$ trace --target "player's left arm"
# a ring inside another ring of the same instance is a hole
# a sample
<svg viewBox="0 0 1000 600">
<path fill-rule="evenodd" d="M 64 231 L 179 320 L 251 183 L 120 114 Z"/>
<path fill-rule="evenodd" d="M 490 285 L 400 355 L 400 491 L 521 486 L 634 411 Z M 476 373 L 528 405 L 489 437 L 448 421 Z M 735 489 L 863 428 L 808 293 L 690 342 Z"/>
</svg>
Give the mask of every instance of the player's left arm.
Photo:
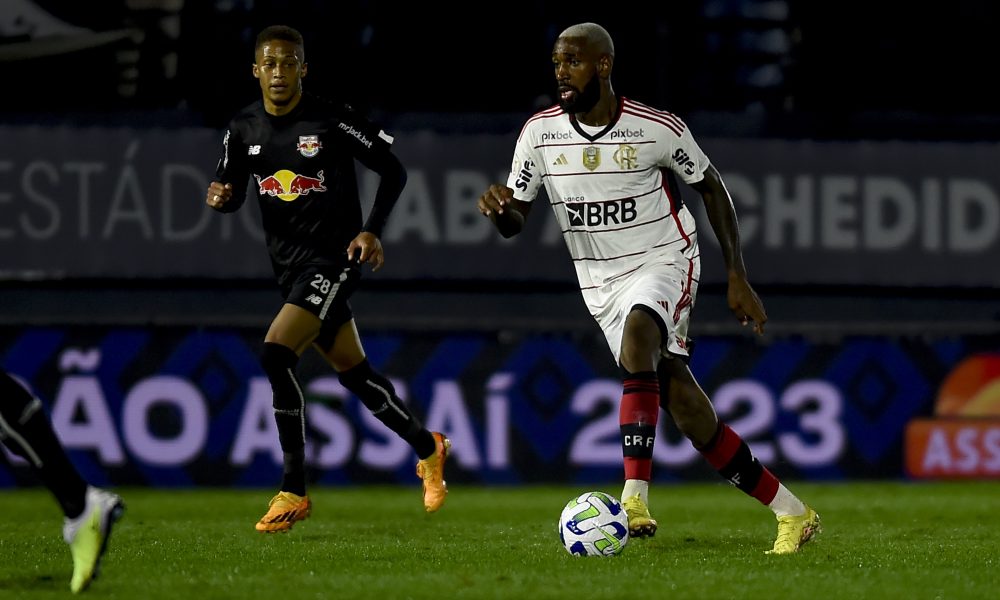
<svg viewBox="0 0 1000 600">
<path fill-rule="evenodd" d="M 348 244 L 347 253 L 349 259 L 371 264 L 376 272 L 384 265 L 384 253 L 380 239 L 391 212 L 405 186 L 407 175 L 406 169 L 391 149 L 393 138 L 376 125 L 359 117 L 348 122 L 355 133 L 347 134 L 349 146 L 353 148 L 353 154 L 365 167 L 377 173 L 380 177 L 372 208 L 363 226 L 362 231 Z"/>
<path fill-rule="evenodd" d="M 704 177 L 700 181 L 689 184 L 701 195 L 706 207 L 708 218 L 721 247 L 728 274 L 728 285 L 727 300 L 730 308 L 744 326 L 752 322 L 755 333 L 762 334 L 767 318 L 762 302 L 748 281 L 747 273 L 742 254 L 737 216 L 732 199 L 718 171 L 710 163 L 703 173 Z"/>
</svg>

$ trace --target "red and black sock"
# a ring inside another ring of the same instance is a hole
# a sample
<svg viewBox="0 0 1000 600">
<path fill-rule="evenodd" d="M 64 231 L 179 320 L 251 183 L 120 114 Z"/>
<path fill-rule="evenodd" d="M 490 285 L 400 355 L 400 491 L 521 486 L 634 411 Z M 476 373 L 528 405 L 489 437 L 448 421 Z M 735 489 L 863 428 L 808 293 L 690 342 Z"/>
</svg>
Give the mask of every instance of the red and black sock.
<svg viewBox="0 0 1000 600">
<path fill-rule="evenodd" d="M 777 493 L 779 482 L 777 478 L 754 457 L 749 447 L 741 437 L 727 425 L 720 422 L 718 430 L 712 440 L 703 448 L 698 449 L 712 466 L 724 477 L 745 493 L 757 499 L 764 505 L 769 505 Z"/>
<path fill-rule="evenodd" d="M 623 384 L 623 394 L 620 406 L 619 419 L 624 460 L 625 480 L 636 479 L 649 481 L 651 477 L 653 447 L 659 408 L 659 383 L 655 372 L 649 371 L 636 373 L 625 373 Z"/>
</svg>

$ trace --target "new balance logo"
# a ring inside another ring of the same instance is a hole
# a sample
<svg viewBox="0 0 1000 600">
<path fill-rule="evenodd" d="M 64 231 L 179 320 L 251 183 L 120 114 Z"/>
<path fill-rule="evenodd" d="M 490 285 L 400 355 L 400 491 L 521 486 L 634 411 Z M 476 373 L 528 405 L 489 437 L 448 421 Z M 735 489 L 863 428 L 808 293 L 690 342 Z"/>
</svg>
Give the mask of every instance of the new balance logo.
<svg viewBox="0 0 1000 600">
<path fill-rule="evenodd" d="M 248 155 L 259 155 L 261 150 L 261 145 L 250 145 L 248 148 Z"/>
<path fill-rule="evenodd" d="M 307 302 L 310 302 L 315 305 L 319 305 L 323 302 L 323 298 L 315 294 L 310 294 L 306 299 Z"/>
<path fill-rule="evenodd" d="M 563 166 L 568 165 L 568 161 L 564 154 L 560 154 L 558 158 L 552 163 L 555 166 Z"/>
</svg>

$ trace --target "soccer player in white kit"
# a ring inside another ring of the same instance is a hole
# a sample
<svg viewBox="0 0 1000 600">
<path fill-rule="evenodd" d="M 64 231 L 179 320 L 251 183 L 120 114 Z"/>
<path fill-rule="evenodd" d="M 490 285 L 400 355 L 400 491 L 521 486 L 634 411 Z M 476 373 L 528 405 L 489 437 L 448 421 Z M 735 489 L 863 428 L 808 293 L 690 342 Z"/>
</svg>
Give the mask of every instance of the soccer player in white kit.
<svg viewBox="0 0 1000 600">
<path fill-rule="evenodd" d="M 778 520 L 778 533 L 770 554 L 794 553 L 820 530 L 820 517 L 779 482 L 754 456 L 740 436 L 719 420 L 710 401 L 690 372 L 687 328 L 701 270 L 694 218 L 683 204 L 675 178 L 679 178 L 702 195 L 711 224 L 720 242 L 728 273 L 728 303 L 738 320 L 761 334 L 767 317 L 761 302 L 746 278 L 734 205 L 719 174 L 680 117 L 615 94 L 610 80 L 614 59 L 614 43 L 605 28 L 590 22 L 567 27 L 555 42 L 552 57 L 560 103 L 527 120 L 516 143 L 511 172 L 506 185 L 494 184 L 479 198 L 478 207 L 506 238 L 519 233 L 543 184 L 577 272 L 583 299 L 601 328 L 624 376 L 619 416 L 625 475 L 622 498 L 628 516 L 630 536 L 654 536 L 658 525 L 648 511 L 653 442 L 660 406 L 669 412 L 679 429 L 725 479 L 773 510 Z"/>
</svg>

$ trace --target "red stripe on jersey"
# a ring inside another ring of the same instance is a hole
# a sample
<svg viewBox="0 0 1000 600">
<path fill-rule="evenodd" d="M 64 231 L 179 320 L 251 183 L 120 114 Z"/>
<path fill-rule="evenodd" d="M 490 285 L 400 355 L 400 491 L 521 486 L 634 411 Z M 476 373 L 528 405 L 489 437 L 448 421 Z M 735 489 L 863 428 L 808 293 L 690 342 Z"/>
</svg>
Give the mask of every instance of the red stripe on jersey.
<svg viewBox="0 0 1000 600">
<path fill-rule="evenodd" d="M 680 321 L 681 311 L 693 304 L 693 298 L 691 294 L 691 290 L 693 277 L 693 272 L 694 262 L 689 259 L 689 264 L 686 281 L 682 291 L 681 297 L 675 307 L 672 317 L 675 325 Z"/>
<path fill-rule="evenodd" d="M 680 239 L 677 239 L 653 246 L 637 252 L 607 257 L 571 257 L 572 262 L 577 262 L 590 261 L 597 262 L 604 262 L 646 254 L 651 250 L 662 248 L 684 240 Z"/>
<path fill-rule="evenodd" d="M 675 200 L 670 191 L 667 178 L 665 172 L 667 168 L 660 168 L 661 181 L 661 185 L 670 202 L 670 210 L 675 222 L 676 228 L 685 241 L 685 246 L 682 250 L 682 252 L 691 246 L 690 236 L 685 231 L 679 219 L 679 212 L 677 208 L 678 204 Z"/>
<path fill-rule="evenodd" d="M 656 109 L 646 105 L 633 101 L 628 102 L 629 107 L 641 112 L 660 117 L 672 122 L 683 131 L 686 127 L 682 120 L 672 113 Z"/>
<path fill-rule="evenodd" d="M 658 186 L 651 190 L 637 195 L 618 198 L 611 198 L 598 200 L 578 202 L 573 204 L 584 204 L 608 202 L 615 202 L 632 199 L 637 199 L 647 195 L 660 192 L 661 188 L 662 187 Z M 551 202 L 551 206 L 557 206 L 562 204 L 566 204 L 563 200 Z"/>
<path fill-rule="evenodd" d="M 556 105 L 554 106 L 539 112 L 530 117 L 524 124 L 518 136 L 518 140 L 519 142 L 528 125 L 534 121 L 541 119 L 554 117 L 563 114 L 562 108 Z"/>
<path fill-rule="evenodd" d="M 665 126 L 675 133 L 679 138 L 682 135 L 683 129 L 668 121 L 655 116 L 643 114 L 626 108 L 623 112 L 647 120 L 660 124 Z"/>
</svg>

